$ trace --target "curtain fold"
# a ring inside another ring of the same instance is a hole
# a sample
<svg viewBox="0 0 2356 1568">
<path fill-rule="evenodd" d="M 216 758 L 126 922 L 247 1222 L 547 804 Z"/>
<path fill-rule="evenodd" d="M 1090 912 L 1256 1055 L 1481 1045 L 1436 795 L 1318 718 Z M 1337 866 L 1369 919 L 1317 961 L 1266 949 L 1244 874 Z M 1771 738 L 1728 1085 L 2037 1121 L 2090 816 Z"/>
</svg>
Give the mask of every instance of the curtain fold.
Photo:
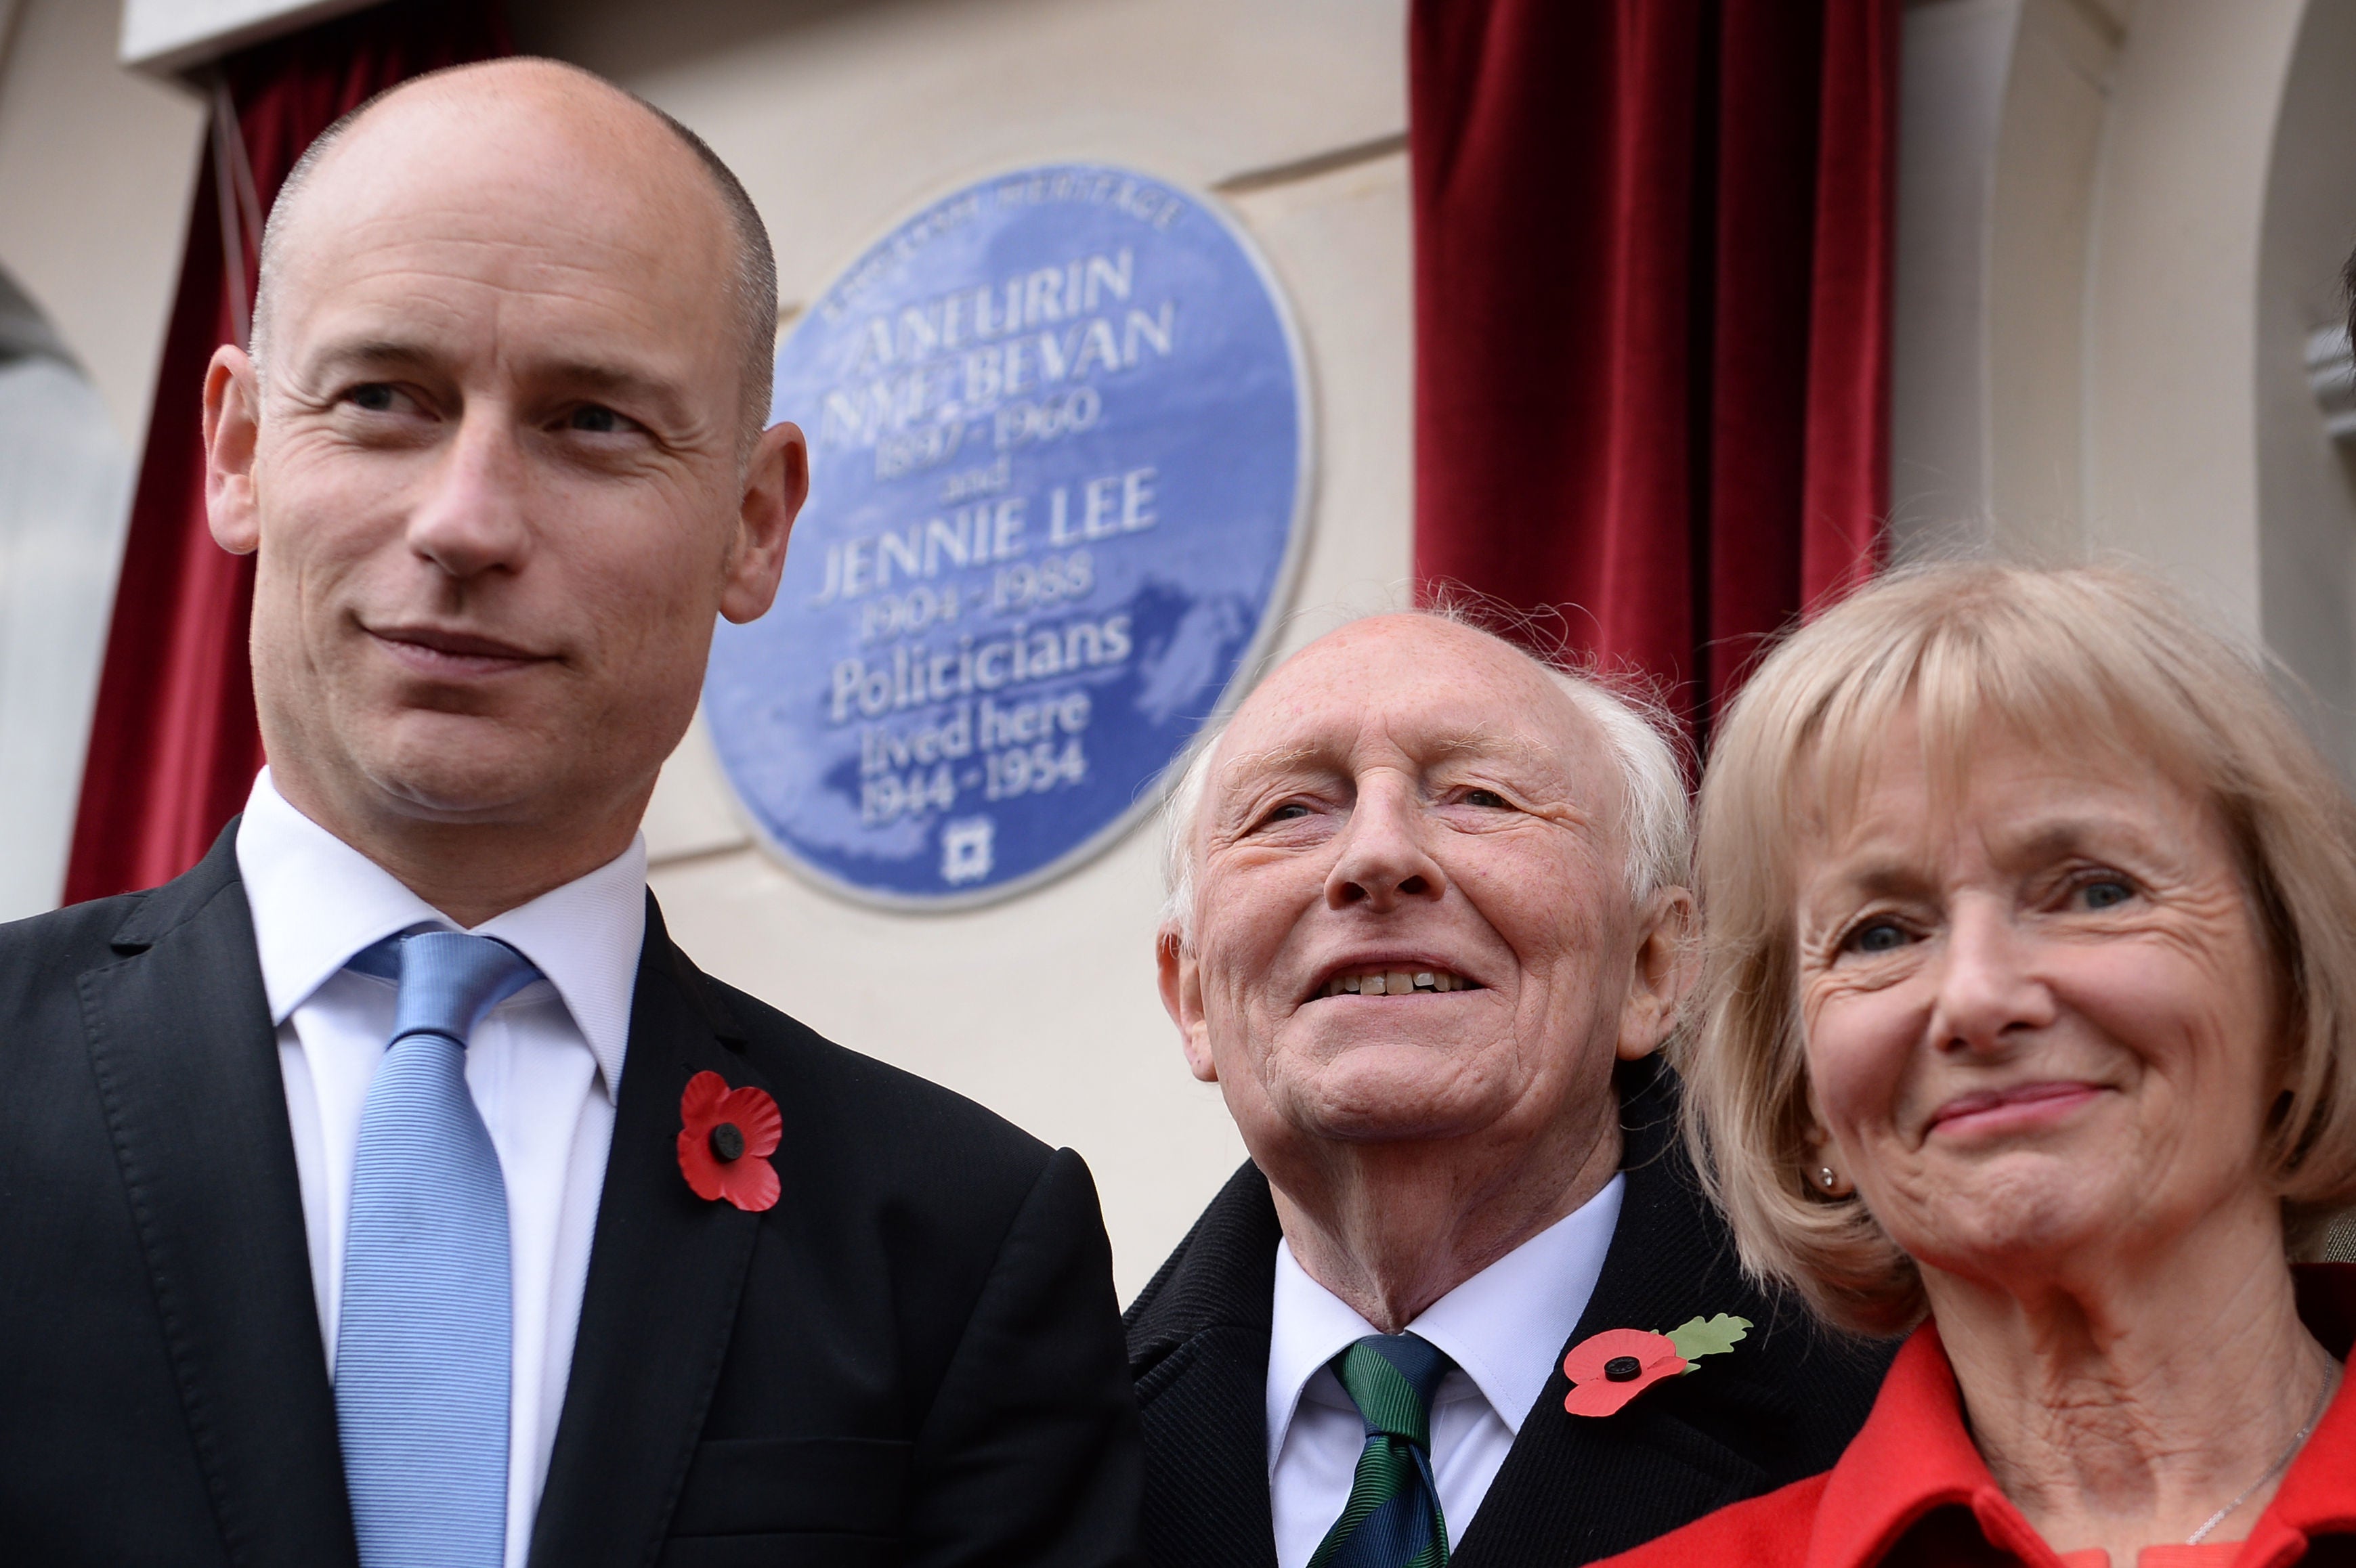
<svg viewBox="0 0 2356 1568">
<path fill-rule="evenodd" d="M 219 344 L 244 341 L 258 261 L 259 219 L 305 147 L 337 118 L 380 91 L 426 70 L 510 52 L 504 23 L 492 6 L 450 0 L 398 0 L 230 55 L 218 66 L 213 127 L 193 198 L 180 280 L 164 347 L 87 752 L 64 897 L 68 903 L 157 884 L 193 866 L 242 802 L 262 761 L 247 649 L 254 562 L 215 547 L 206 526 L 200 403 L 203 370 Z"/>
<path fill-rule="evenodd" d="M 1896 0 L 1416 0 L 1409 23 L 1410 145 L 1416 234 L 1416 575 L 1425 599 L 1464 592 L 1524 612 L 1560 611 L 1529 635 L 1657 681 L 1698 737 L 1766 636 L 1877 565 L 1887 488 L 1889 319 L 1895 199 Z"/>
</svg>

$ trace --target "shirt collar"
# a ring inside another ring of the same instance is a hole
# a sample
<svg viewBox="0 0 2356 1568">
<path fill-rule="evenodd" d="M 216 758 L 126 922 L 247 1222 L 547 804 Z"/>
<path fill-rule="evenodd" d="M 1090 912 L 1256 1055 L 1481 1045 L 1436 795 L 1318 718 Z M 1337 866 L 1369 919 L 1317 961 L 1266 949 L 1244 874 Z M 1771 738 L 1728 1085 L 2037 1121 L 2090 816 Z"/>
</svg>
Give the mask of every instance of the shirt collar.
<svg viewBox="0 0 2356 1568">
<path fill-rule="evenodd" d="M 2033 1531 L 2027 1541 L 2003 1539 L 2018 1533 L 2008 1527 L 2019 1517 L 2005 1499 L 1964 1425 L 1956 1384 L 1933 1324 L 1925 1323 L 1910 1337 L 1890 1366 L 1867 1422 L 1828 1476 L 1806 1558 L 1807 1568 L 1862 1568 L 1879 1562 L 1904 1532 L 1937 1508 L 1969 1507 L 1986 1534 L 1994 1524 L 1997 1542 L 2040 1561 Z"/>
<path fill-rule="evenodd" d="M 1463 1282 L 1407 1326 L 1449 1355 L 1516 1436 L 1585 1309 L 1610 1247 L 1624 1193 L 1624 1178 L 1617 1174 L 1584 1205 Z M 1273 1467 L 1305 1387 L 1316 1373 L 1356 1339 L 1378 1330 L 1301 1268 L 1286 1242 L 1279 1242 L 1267 1390 L 1268 1454 Z"/>
<path fill-rule="evenodd" d="M 1909 1338 L 1890 1369 L 1868 1421 L 1827 1477 L 1805 1559 L 1806 1568 L 1865 1568 L 1880 1563 L 1907 1531 L 1939 1507 L 1969 1508 L 1985 1539 L 2024 1563 L 2051 1562 L 2054 1554 L 1998 1487 L 1966 1428 L 1958 1388 L 1935 1326 L 1926 1322 Z M 2346 1381 L 2252 1531 L 2239 1562 L 2287 1562 L 2297 1554 L 2282 1548 L 2321 1532 L 2356 1531 L 2356 1509 L 2346 1477 L 2356 1464 L 2356 1396 Z M 2295 1264 L 2302 1318 L 2331 1354 L 2345 1359 L 2356 1324 L 2356 1264 Z"/>
<path fill-rule="evenodd" d="M 1295 1259 L 1288 1242 L 1280 1238 L 1277 1253 L 1267 1388 L 1268 1459 L 1271 1473 L 1305 1387 L 1315 1372 L 1358 1339 L 1376 1331 L 1362 1316 L 1309 1276 Z"/>
<path fill-rule="evenodd" d="M 265 767 L 254 782 L 239 829 L 236 852 L 255 933 L 258 957 L 273 1024 L 281 1024 L 355 955 L 387 937 L 415 928 L 455 931 L 462 929 L 374 862 L 294 808 L 277 792 Z M 645 847 L 642 835 L 616 859 L 471 930 L 509 944 L 530 960 L 553 987 L 598 1063 L 609 1097 L 617 1096 L 645 925 Z"/>
<path fill-rule="evenodd" d="M 2247 1556 L 2246 1561 L 2289 1562 L 2297 1554 L 2266 1544 L 2296 1537 L 2300 1550 L 2315 1535 L 2356 1533 L 2356 1490 L 2347 1478 L 2356 1472 L 2356 1395 L 2347 1364 L 2356 1335 L 2356 1264 L 2320 1263 L 2293 1265 L 2302 1320 L 2329 1352 L 2344 1363 L 2340 1386 L 2309 1439 L 2285 1474 L 2276 1497 L 2250 1534 L 2266 1554 Z"/>
</svg>

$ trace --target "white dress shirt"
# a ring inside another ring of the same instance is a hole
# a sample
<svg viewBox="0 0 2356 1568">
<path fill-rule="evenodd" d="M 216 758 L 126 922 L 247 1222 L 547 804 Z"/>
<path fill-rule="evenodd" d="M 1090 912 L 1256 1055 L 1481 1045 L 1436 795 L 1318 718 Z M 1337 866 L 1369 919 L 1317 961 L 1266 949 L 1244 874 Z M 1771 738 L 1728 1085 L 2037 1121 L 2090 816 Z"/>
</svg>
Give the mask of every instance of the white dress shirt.
<svg viewBox="0 0 2356 1568">
<path fill-rule="evenodd" d="M 1617 1175 L 1584 1205 L 1448 1293 L 1408 1326 L 1455 1362 L 1436 1391 L 1430 1425 L 1430 1459 L 1451 1551 L 1463 1535 L 1584 1311 L 1602 1266 L 1620 1211 L 1625 1180 Z M 1365 1437 L 1362 1419 L 1328 1364 L 1352 1343 L 1378 1330 L 1305 1272 L 1282 1241 L 1279 1242 L 1267 1391 L 1268 1446 L 1278 1568 L 1303 1568 L 1344 1508 Z"/>
<path fill-rule="evenodd" d="M 499 1158 L 507 1189 L 511 1243 L 512 1349 L 505 1564 L 522 1568 L 562 1409 L 612 1132 L 645 922 L 645 853 L 642 838 L 615 861 L 472 930 L 514 946 L 544 976 L 501 1004 L 475 1029 L 466 1052 L 466 1081 Z M 264 769 L 251 794 L 235 845 L 280 1053 L 320 1324 L 332 1378 L 355 1155 L 363 1103 L 392 1030 L 397 987 L 342 967 L 355 954 L 396 933 L 460 929 L 386 871 L 285 803 Z"/>
</svg>

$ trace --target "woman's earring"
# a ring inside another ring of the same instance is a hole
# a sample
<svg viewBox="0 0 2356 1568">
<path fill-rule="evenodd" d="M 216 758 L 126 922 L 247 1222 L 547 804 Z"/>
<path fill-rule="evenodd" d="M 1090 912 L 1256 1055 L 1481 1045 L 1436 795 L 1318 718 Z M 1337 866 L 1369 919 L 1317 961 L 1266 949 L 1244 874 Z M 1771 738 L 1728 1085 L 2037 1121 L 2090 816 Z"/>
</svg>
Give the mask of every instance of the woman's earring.
<svg viewBox="0 0 2356 1568">
<path fill-rule="evenodd" d="M 1835 1187 L 1837 1179 L 1835 1172 L 1828 1167 L 1820 1167 L 1820 1179 L 1823 1186 L 1828 1190 Z"/>
</svg>

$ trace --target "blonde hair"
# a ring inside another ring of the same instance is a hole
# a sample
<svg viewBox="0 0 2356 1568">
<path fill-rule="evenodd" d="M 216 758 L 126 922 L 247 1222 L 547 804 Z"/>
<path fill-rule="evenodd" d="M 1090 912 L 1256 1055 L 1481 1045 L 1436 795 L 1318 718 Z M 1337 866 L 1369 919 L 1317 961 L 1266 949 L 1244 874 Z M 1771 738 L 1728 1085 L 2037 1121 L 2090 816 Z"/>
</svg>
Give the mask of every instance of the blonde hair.
<svg viewBox="0 0 2356 1568">
<path fill-rule="evenodd" d="M 2045 744 L 2145 759 L 2204 798 L 2227 828 L 2282 999 L 2283 1101 L 2265 1130 L 2265 1154 L 2295 1250 L 2356 1193 L 2356 814 L 2339 778 L 2269 687 L 2261 661 L 2225 638 L 2173 591 L 2137 572 L 2110 567 L 2049 570 L 1972 562 L 1891 574 L 1785 639 L 1760 666 L 1722 723 L 1700 793 L 1697 887 L 1706 932 L 1697 1028 L 1673 1051 L 1686 1082 L 1686 1135 L 1751 1273 L 1797 1288 L 1827 1320 L 1870 1333 L 1901 1331 L 1925 1311 L 1919 1273 L 1857 1198 L 1828 1198 L 1808 1182 L 1812 1118 L 1796 981 L 1795 859 L 1813 825 L 1845 815 L 1891 720 L 1911 709 L 1935 790 L 1965 777 L 1976 730 L 1991 721 Z"/>
</svg>

